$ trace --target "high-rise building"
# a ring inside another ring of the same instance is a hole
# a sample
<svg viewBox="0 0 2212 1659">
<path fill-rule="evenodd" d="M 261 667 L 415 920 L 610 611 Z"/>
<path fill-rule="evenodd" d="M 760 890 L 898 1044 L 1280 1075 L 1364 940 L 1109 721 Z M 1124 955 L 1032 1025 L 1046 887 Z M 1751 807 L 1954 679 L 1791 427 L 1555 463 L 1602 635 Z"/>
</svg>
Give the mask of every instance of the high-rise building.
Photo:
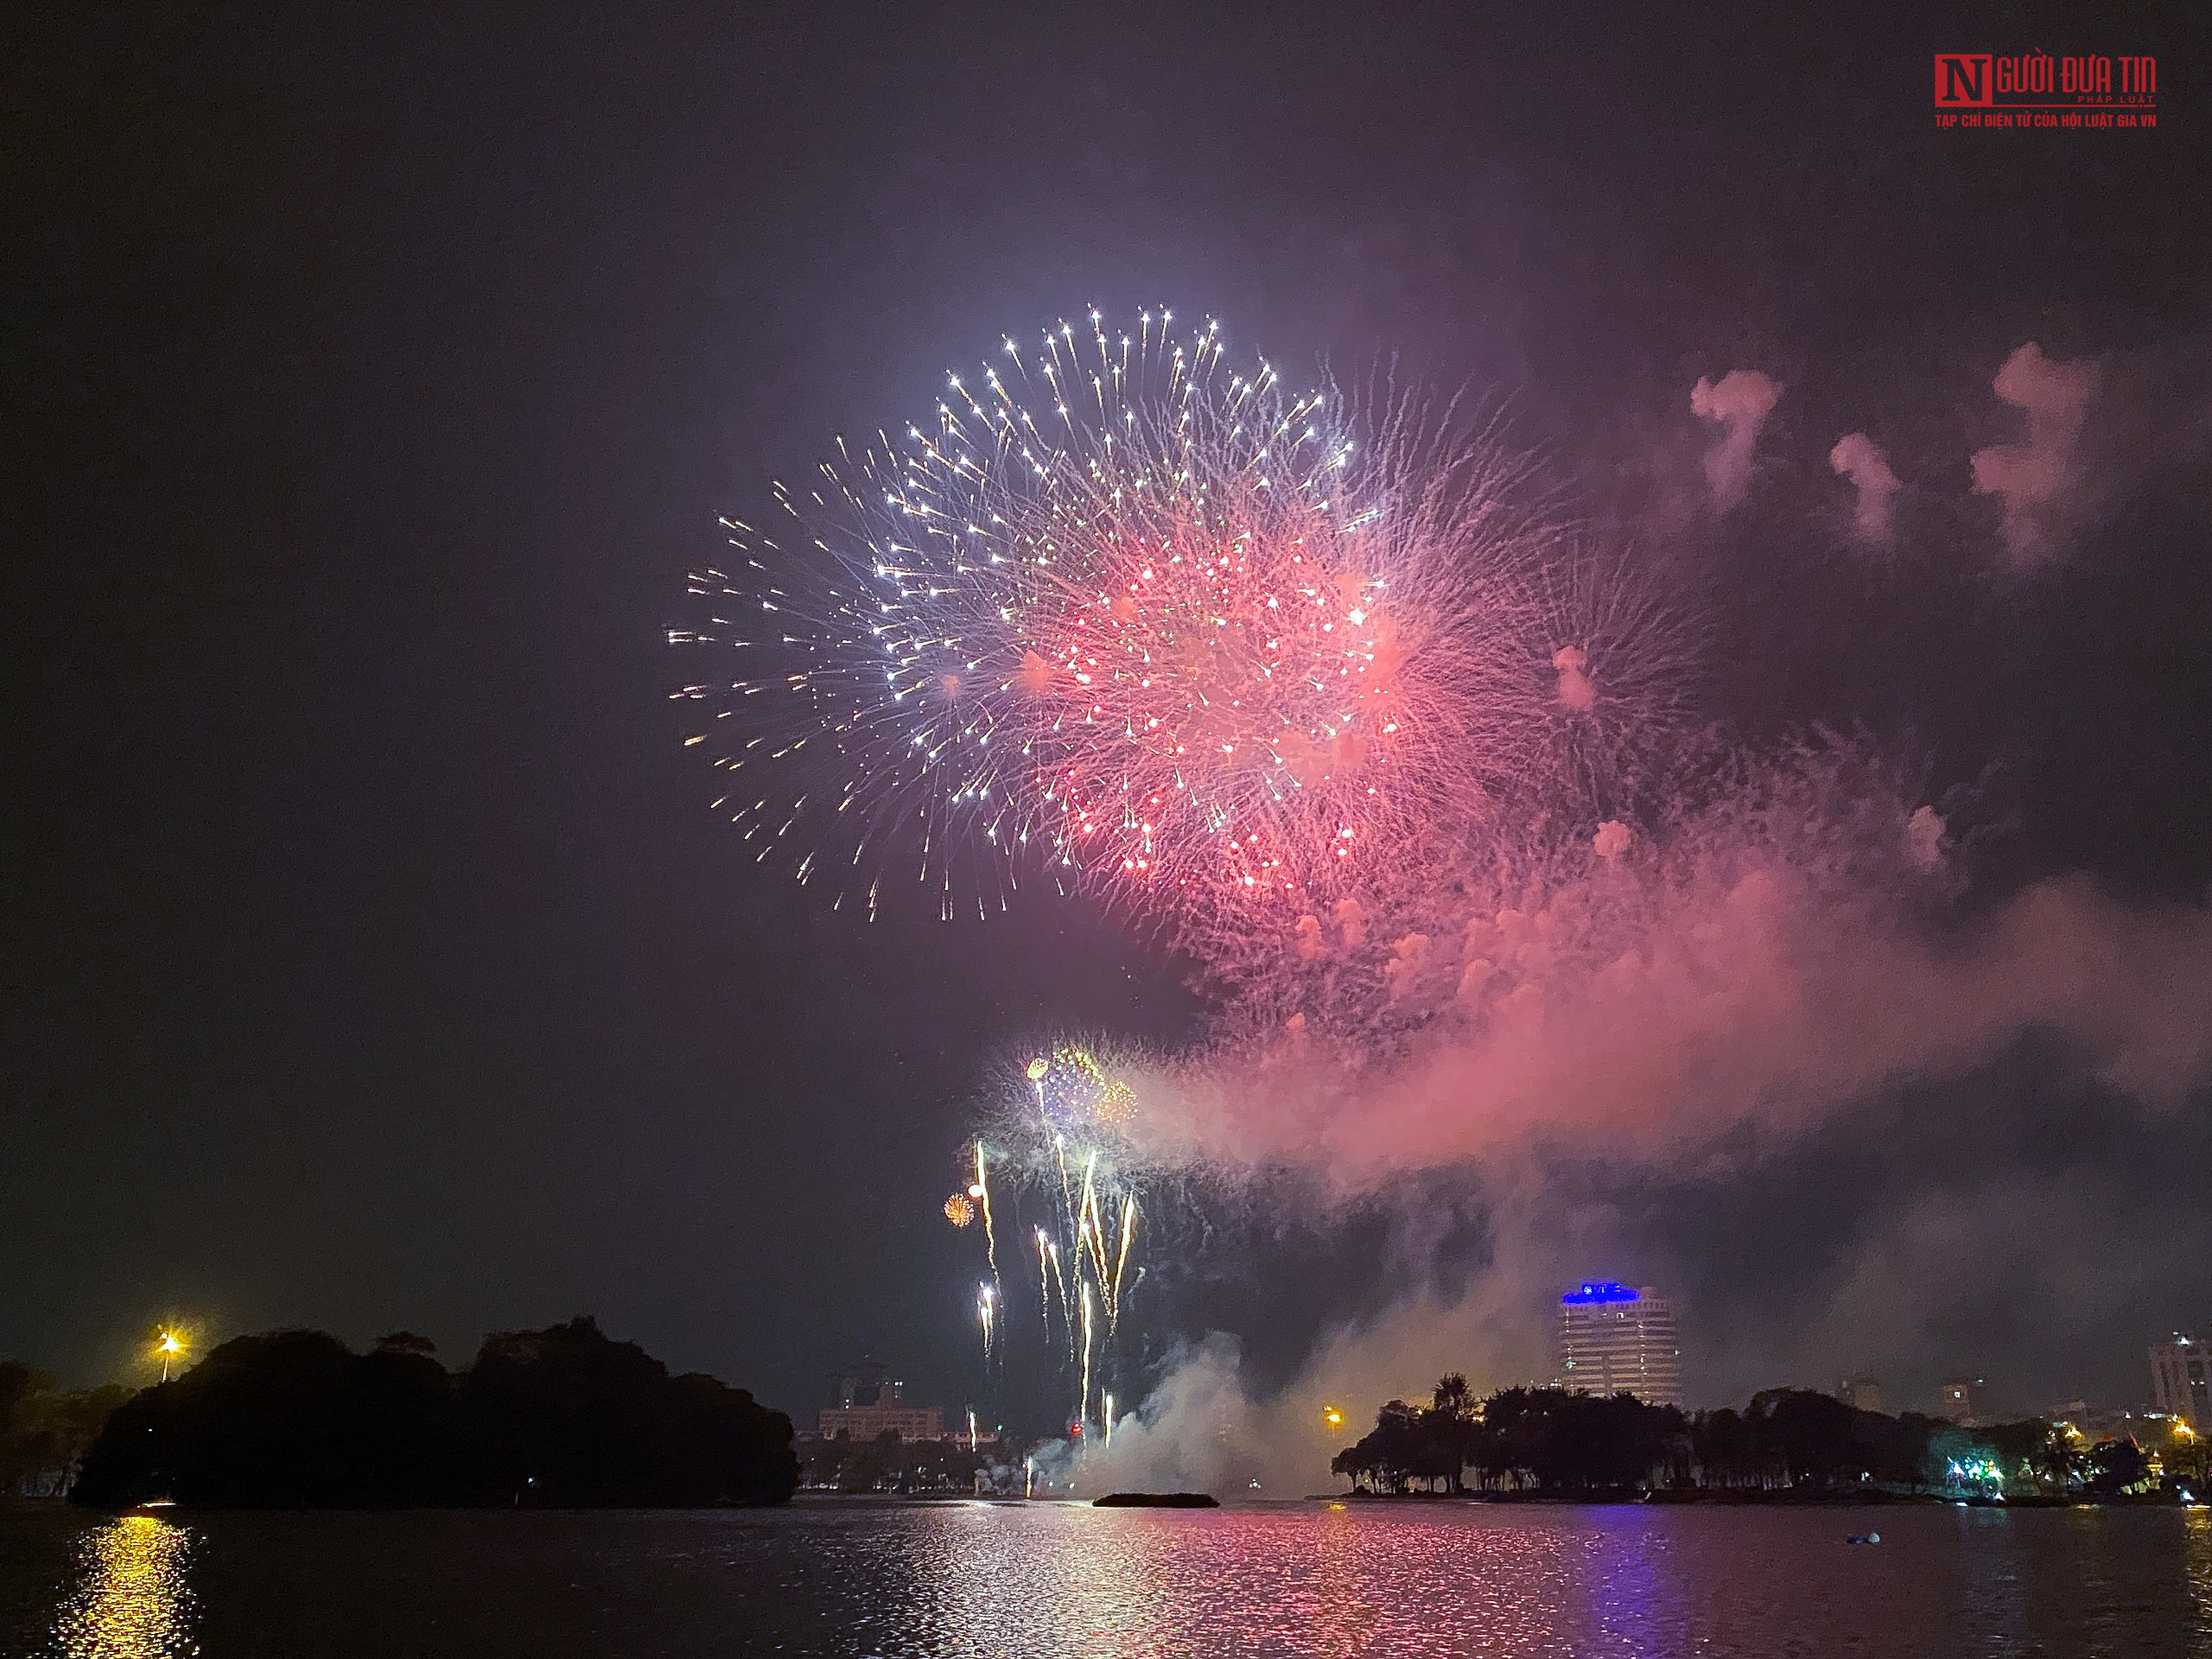
<svg viewBox="0 0 2212 1659">
<path fill-rule="evenodd" d="M 1673 1306 L 1652 1287 L 1632 1288 L 1613 1281 L 1586 1281 L 1560 1297 L 1558 1383 L 1562 1389 L 1605 1396 L 1624 1391 L 1648 1403 L 1681 1407 L 1680 1349 Z"/>
<path fill-rule="evenodd" d="M 2204 1338 L 2177 1332 L 2171 1341 L 2150 1349 L 2156 1408 L 2170 1416 L 2185 1421 L 2192 1431 L 2201 1435 L 2212 1432 L 2212 1357 L 2209 1357 Z"/>
</svg>

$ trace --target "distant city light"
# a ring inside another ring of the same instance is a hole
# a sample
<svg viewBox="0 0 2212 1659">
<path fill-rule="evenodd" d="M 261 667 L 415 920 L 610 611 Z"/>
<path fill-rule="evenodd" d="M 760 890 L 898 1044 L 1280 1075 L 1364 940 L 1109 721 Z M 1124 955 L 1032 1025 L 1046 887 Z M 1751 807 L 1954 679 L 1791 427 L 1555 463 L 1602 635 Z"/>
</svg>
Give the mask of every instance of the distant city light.
<svg viewBox="0 0 2212 1659">
<path fill-rule="evenodd" d="M 1638 1291 L 1615 1281 L 1584 1281 L 1578 1290 L 1564 1294 L 1560 1299 L 1562 1305 L 1583 1305 L 1637 1301 L 1641 1299 Z"/>
</svg>

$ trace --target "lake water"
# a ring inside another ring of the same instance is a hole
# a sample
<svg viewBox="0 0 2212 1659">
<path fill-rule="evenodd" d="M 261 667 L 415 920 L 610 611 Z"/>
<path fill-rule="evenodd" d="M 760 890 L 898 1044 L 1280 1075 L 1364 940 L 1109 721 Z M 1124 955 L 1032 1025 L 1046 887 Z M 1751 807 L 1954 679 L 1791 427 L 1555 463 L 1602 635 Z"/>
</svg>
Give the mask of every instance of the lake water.
<svg viewBox="0 0 2212 1659">
<path fill-rule="evenodd" d="M 903 1506 L 804 1503 L 783 1511 L 174 1515 L 105 1519 L 47 1505 L 0 1508 L 0 1652 L 48 1659 L 413 1659 L 787 1654 L 980 1656 L 2212 1656 L 2212 1510 L 2038 1510 L 1284 1504 L 1181 1512 L 955 1503 Z M 1844 1541 L 1872 1528 L 1878 1547 Z"/>
</svg>

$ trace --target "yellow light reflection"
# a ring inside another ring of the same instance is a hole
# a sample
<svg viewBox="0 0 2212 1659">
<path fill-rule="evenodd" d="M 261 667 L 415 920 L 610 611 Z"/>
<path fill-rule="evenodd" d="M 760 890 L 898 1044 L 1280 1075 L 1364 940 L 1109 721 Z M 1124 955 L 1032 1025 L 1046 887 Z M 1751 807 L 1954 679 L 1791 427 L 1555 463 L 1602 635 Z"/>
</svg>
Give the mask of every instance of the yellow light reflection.
<svg viewBox="0 0 2212 1659">
<path fill-rule="evenodd" d="M 2212 1627 L 2212 1511 L 2198 1504 L 2184 1511 L 2185 1564 L 2189 1586 L 2201 1627 Z"/>
<path fill-rule="evenodd" d="M 79 1587 L 61 1609 L 55 1629 L 56 1645 L 63 1659 L 187 1659 L 199 1651 L 191 1634 L 191 1599 L 187 1571 L 191 1537 L 188 1530 L 149 1516 L 132 1514 L 86 1535 L 79 1545 Z"/>
</svg>

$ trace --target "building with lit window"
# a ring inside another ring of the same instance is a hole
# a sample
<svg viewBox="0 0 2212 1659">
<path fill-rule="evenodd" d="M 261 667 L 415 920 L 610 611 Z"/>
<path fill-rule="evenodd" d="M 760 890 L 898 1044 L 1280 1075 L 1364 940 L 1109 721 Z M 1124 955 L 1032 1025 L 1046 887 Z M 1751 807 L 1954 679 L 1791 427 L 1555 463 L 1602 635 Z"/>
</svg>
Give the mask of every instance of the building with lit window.
<svg viewBox="0 0 2212 1659">
<path fill-rule="evenodd" d="M 1586 1281 L 1560 1296 L 1558 1386 L 1604 1397 L 1624 1391 L 1648 1403 L 1681 1407 L 1681 1351 L 1674 1309 L 1652 1287 L 1632 1288 L 1613 1281 Z"/>
<path fill-rule="evenodd" d="M 1979 1427 L 1990 1419 L 1987 1385 L 1983 1377 L 1960 1376 L 1948 1379 L 1942 1384 L 1939 1415 L 1963 1427 Z"/>
<path fill-rule="evenodd" d="M 2212 1365 L 2203 1338 L 2177 1332 L 2170 1342 L 2150 1349 L 2156 1408 L 2171 1417 L 2183 1420 L 2198 1435 L 2212 1433 L 2212 1377 L 2207 1375 Z"/>
<path fill-rule="evenodd" d="M 904 1401 L 904 1382 L 886 1376 L 868 1376 L 866 1367 L 841 1378 L 838 1405 L 820 1409 L 817 1431 L 824 1440 L 833 1440 L 842 1432 L 855 1443 L 873 1440 L 887 1431 L 896 1433 L 901 1441 L 940 1440 L 945 1438 L 942 1408 L 910 1406 Z"/>
</svg>

